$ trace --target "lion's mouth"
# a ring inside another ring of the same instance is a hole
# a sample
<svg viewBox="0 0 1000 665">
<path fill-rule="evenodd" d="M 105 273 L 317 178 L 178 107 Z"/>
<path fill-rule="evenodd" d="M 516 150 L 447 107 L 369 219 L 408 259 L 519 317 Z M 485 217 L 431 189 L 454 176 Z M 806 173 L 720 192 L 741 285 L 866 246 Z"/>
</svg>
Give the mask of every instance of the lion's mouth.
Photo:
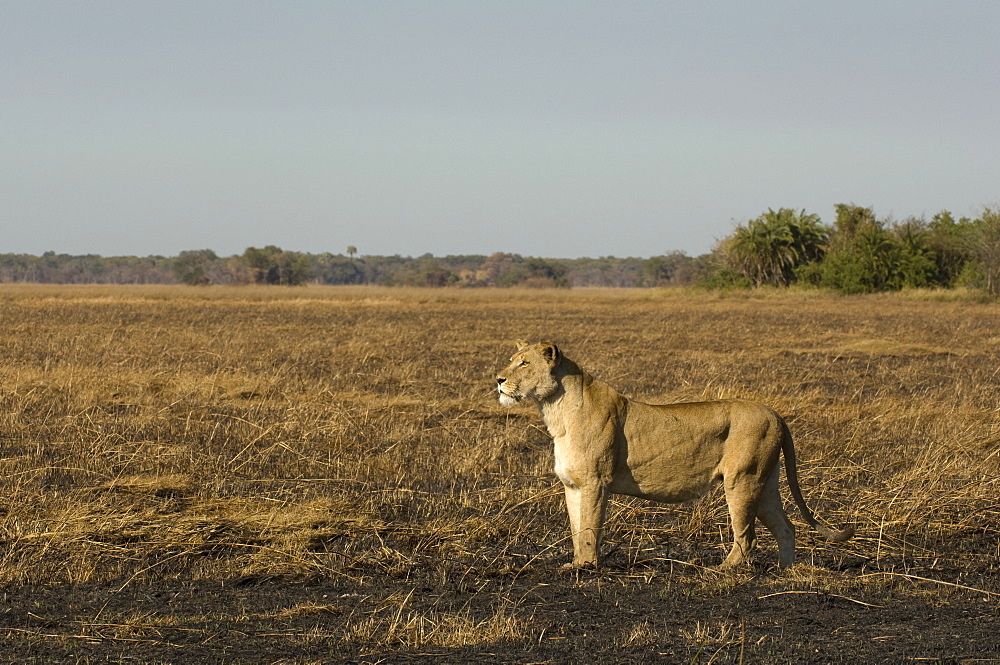
<svg viewBox="0 0 1000 665">
<path fill-rule="evenodd" d="M 512 393 L 504 391 L 502 388 L 498 388 L 500 404 L 504 406 L 512 406 L 518 403 L 521 399 L 521 395 L 517 393 Z"/>
</svg>

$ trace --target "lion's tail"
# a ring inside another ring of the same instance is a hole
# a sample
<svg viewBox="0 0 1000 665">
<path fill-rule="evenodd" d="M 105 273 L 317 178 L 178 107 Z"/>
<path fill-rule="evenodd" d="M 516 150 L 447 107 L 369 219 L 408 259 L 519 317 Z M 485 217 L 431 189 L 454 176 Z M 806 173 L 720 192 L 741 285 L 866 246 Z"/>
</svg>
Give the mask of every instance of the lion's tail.
<svg viewBox="0 0 1000 665">
<path fill-rule="evenodd" d="M 782 447 L 785 463 L 786 478 L 795 503 L 806 522 L 821 535 L 832 542 L 844 542 L 855 535 L 855 531 L 851 526 L 839 531 L 828 528 L 819 523 L 805 502 L 798 482 L 796 461 L 792 437 L 787 426 L 782 419 L 781 423 L 782 431 Z"/>
</svg>

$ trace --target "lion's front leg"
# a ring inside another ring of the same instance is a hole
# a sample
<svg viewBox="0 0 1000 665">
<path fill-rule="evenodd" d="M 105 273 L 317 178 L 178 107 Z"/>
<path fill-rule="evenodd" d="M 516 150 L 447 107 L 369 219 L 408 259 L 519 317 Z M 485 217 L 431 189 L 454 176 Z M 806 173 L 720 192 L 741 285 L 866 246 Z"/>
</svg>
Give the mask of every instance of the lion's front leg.
<svg viewBox="0 0 1000 665">
<path fill-rule="evenodd" d="M 596 567 L 600 561 L 598 553 L 608 498 L 608 487 L 597 482 L 584 487 L 568 484 L 564 484 L 567 509 L 569 514 L 574 553 L 571 567 Z"/>
</svg>

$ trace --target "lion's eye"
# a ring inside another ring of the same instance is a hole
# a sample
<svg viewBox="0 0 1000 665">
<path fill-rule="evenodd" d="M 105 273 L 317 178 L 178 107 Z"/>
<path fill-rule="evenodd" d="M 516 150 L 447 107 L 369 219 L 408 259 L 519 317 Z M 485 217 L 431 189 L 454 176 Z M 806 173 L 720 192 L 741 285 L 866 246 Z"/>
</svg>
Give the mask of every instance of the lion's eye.
<svg viewBox="0 0 1000 665">
<path fill-rule="evenodd" d="M 530 363 L 526 360 L 521 360 L 518 366 L 525 366 L 529 364 Z"/>
</svg>

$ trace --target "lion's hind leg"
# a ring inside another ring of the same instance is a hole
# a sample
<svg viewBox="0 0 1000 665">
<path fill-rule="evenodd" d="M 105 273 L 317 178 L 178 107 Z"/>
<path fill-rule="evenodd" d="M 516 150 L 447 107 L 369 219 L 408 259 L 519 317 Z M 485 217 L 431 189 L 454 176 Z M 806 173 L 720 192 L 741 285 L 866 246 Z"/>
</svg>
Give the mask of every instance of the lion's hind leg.
<svg viewBox="0 0 1000 665">
<path fill-rule="evenodd" d="M 794 562 L 795 538 L 795 530 L 783 508 L 778 488 L 779 470 L 777 465 L 765 485 L 757 506 L 757 516 L 774 537 L 778 545 L 779 553 L 779 568 L 789 568 Z"/>
<path fill-rule="evenodd" d="M 725 568 L 743 564 L 756 545 L 755 522 L 757 509 L 756 502 L 756 496 L 759 491 L 759 486 L 755 478 L 745 476 L 741 479 L 732 481 L 728 478 L 724 479 L 725 492 L 730 514 L 734 541 L 732 548 L 721 566 Z"/>
</svg>

